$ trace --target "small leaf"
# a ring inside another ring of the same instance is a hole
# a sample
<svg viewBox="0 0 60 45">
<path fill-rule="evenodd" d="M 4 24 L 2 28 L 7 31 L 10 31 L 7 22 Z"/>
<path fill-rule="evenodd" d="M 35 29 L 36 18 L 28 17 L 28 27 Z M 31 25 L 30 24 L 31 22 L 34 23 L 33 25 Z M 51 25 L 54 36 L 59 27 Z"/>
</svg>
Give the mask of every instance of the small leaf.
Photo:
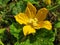
<svg viewBox="0 0 60 45">
<path fill-rule="evenodd" d="M 57 28 L 60 28 L 60 22 L 59 22 L 55 24 L 56 29 Z"/>
<path fill-rule="evenodd" d="M 19 44 L 21 43 L 17 42 L 13 45 L 21 45 Z"/>
<path fill-rule="evenodd" d="M 1 29 L 0 28 L 0 33 L 3 33 L 5 30 L 5 28 Z"/>
<path fill-rule="evenodd" d="M 0 45 L 4 45 L 2 41 L 0 39 Z"/>
<path fill-rule="evenodd" d="M 10 26 L 10 32 L 13 36 L 14 34 L 14 38 L 15 36 L 18 40 L 19 37 L 18 37 L 21 30 L 22 29 L 18 28 L 13 24 Z M 18 25 L 18 27 L 19 27 L 19 26 Z"/>
<path fill-rule="evenodd" d="M 56 1 L 60 6 L 60 0 L 56 0 Z"/>
</svg>

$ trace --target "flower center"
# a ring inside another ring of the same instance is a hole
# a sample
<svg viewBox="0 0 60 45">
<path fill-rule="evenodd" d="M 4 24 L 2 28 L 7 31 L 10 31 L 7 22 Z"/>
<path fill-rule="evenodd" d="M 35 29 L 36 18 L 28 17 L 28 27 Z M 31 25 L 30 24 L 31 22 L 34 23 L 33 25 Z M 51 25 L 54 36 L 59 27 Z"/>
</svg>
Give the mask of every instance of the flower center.
<svg viewBox="0 0 60 45">
<path fill-rule="evenodd" d="M 38 22 L 37 18 L 34 18 L 29 20 L 29 24 L 33 26 L 37 26 L 37 22 Z"/>
</svg>

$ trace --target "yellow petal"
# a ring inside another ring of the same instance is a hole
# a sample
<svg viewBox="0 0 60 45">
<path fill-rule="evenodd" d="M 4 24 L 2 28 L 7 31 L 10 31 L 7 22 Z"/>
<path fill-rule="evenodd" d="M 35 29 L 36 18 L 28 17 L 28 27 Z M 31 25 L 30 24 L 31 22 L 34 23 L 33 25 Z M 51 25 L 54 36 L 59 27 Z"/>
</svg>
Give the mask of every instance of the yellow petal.
<svg viewBox="0 0 60 45">
<path fill-rule="evenodd" d="M 36 15 L 36 11 L 37 11 L 35 7 L 29 2 L 28 1 L 27 7 L 29 7 L 25 9 L 28 11 L 25 11 L 27 14 L 30 10 L 31 14 L 34 14 L 30 16 L 32 16 Z M 30 9 L 28 9 L 28 8 L 29 8 Z"/>
<path fill-rule="evenodd" d="M 29 25 L 23 27 L 23 32 L 25 36 L 32 33 L 36 33 L 36 30 Z"/>
<path fill-rule="evenodd" d="M 21 24 L 27 24 L 29 19 L 28 18 L 24 13 L 20 13 L 18 14 L 15 16 L 14 16 L 17 22 Z"/>
<path fill-rule="evenodd" d="M 28 7 L 27 7 L 25 11 L 25 14 L 29 17 L 27 18 L 31 18 L 31 16 L 32 16 L 30 11 Z"/>
<path fill-rule="evenodd" d="M 40 29 L 41 28 L 45 28 L 49 30 L 53 29 L 52 28 L 52 24 L 48 21 L 41 21 L 39 24 Z"/>
<path fill-rule="evenodd" d="M 44 21 L 42 20 L 46 19 L 48 11 L 46 8 L 40 8 L 42 9 L 38 10 L 36 17 L 38 20 L 39 21 Z"/>
</svg>

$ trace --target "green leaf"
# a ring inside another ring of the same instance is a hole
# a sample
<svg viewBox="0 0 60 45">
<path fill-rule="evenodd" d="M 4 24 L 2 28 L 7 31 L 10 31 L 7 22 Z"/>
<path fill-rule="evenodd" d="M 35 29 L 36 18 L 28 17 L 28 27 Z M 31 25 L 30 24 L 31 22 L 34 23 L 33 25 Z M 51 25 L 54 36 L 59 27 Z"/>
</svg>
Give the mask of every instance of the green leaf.
<svg viewBox="0 0 60 45">
<path fill-rule="evenodd" d="M 0 6 L 2 4 L 2 0 L 0 0 Z"/>
<path fill-rule="evenodd" d="M 10 6 L 9 6 L 11 10 L 12 10 L 12 9 L 15 5 L 15 3 L 10 3 Z"/>
<path fill-rule="evenodd" d="M 60 6 L 60 0 L 56 0 L 57 4 L 59 4 Z"/>
<path fill-rule="evenodd" d="M 23 1 L 30 2 L 33 4 L 39 5 L 39 4 L 38 0 L 25 0 Z"/>
<path fill-rule="evenodd" d="M 25 41 L 20 43 L 18 42 L 17 42 L 13 45 L 33 45 L 31 44 L 30 43 L 29 39 L 28 39 Z"/>
<path fill-rule="evenodd" d="M 0 29 L 0 35 L 2 33 L 7 29 L 4 28 L 2 29 Z"/>
<path fill-rule="evenodd" d="M 60 22 L 59 22 L 55 24 L 55 28 L 60 28 Z"/>
<path fill-rule="evenodd" d="M 55 34 L 54 36 L 55 32 L 51 31 L 53 30 L 49 31 L 45 29 L 40 29 L 42 30 L 38 30 L 36 34 L 37 35 L 31 35 L 27 36 L 27 39 L 21 42 L 16 42 L 15 45 L 19 44 L 20 45 L 53 45 L 53 41 L 55 40 Z M 24 37 L 23 36 L 23 38 L 24 38 Z M 20 38 L 20 40 L 21 40 L 21 39 Z"/>
<path fill-rule="evenodd" d="M 21 45 L 19 44 L 21 43 L 17 42 L 13 45 Z"/>
<path fill-rule="evenodd" d="M 13 23 L 10 27 L 10 32 L 13 36 L 14 34 L 14 38 L 15 36 L 18 40 L 19 37 L 19 34 L 21 30 L 20 28 L 16 28 L 16 27 Z M 20 27 L 20 26 L 19 25 L 19 27 Z"/>
<path fill-rule="evenodd" d="M 4 45 L 2 41 L 0 39 L 0 45 Z"/>
<path fill-rule="evenodd" d="M 16 15 L 17 14 L 24 11 L 26 6 L 23 1 L 20 1 L 16 3 L 14 7 L 13 5 L 13 8 L 10 9 L 12 9 L 12 13 Z M 11 5 L 10 6 L 11 8 Z"/>
<path fill-rule="evenodd" d="M 3 0 L 5 1 L 1 0 L 0 1 L 0 6 L 5 7 L 10 0 Z"/>
</svg>

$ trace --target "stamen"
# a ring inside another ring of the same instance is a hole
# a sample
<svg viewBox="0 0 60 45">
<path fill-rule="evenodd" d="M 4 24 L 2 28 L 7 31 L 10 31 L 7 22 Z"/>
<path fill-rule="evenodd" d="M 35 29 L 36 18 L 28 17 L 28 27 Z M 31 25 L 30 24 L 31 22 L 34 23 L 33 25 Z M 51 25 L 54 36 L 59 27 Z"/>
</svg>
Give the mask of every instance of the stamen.
<svg viewBox="0 0 60 45">
<path fill-rule="evenodd" d="M 36 26 L 37 26 L 37 20 L 38 22 L 37 18 L 33 18 L 35 19 L 30 19 L 29 22 L 31 25 Z"/>
</svg>

